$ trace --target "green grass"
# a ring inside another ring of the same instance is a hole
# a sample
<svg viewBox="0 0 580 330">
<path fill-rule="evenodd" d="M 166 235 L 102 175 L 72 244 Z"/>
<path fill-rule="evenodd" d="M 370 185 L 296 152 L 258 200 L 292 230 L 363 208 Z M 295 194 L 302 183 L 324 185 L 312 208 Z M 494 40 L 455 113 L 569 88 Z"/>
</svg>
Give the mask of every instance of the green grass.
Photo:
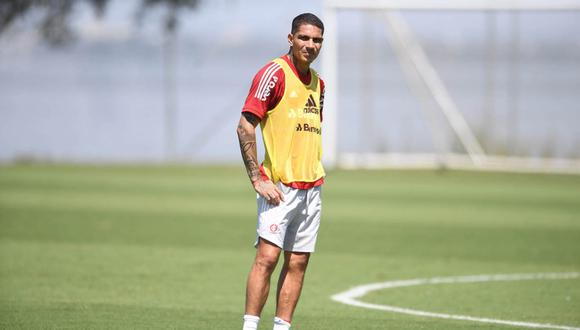
<svg viewBox="0 0 580 330">
<path fill-rule="evenodd" d="M 241 329 L 246 275 L 254 254 L 255 196 L 241 167 L 110 167 L 29 165 L 0 167 L 0 329 Z M 580 176 L 411 171 L 332 171 L 324 188 L 323 220 L 318 245 L 307 274 L 305 287 L 293 323 L 293 329 L 510 329 L 506 326 L 427 318 L 364 309 L 343 305 L 330 300 L 331 295 L 361 284 L 393 280 L 459 275 L 580 271 Z M 580 279 L 481 283 L 408 287 L 372 292 L 363 301 L 437 312 L 580 327 Z M 270 329 L 275 305 L 272 294 L 263 315 L 262 329 Z"/>
</svg>

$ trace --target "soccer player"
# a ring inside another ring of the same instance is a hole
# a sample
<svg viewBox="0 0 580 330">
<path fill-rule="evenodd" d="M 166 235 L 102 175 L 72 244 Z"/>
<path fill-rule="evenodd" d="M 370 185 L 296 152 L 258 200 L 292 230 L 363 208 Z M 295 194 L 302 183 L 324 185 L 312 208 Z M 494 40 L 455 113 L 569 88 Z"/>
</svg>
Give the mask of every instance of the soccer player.
<svg viewBox="0 0 580 330">
<path fill-rule="evenodd" d="M 294 17 L 288 40 L 290 48 L 287 54 L 270 62 L 259 71 L 254 78 L 242 112 L 237 130 L 242 156 L 250 180 L 257 194 L 258 218 L 256 245 L 257 251 L 247 281 L 244 330 L 257 329 L 261 313 L 269 293 L 271 276 L 283 250 L 284 260 L 277 286 L 276 314 L 273 330 L 290 329 L 292 318 L 302 289 L 304 278 L 310 255 L 314 251 L 321 215 L 321 186 L 324 181 L 325 173 L 321 163 L 321 131 L 324 85 L 319 76 L 310 66 L 317 57 L 322 46 L 324 27 L 322 21 L 310 12 Z M 255 129 L 260 124 L 265 150 L 265 155 L 262 165 L 258 163 Z"/>
</svg>

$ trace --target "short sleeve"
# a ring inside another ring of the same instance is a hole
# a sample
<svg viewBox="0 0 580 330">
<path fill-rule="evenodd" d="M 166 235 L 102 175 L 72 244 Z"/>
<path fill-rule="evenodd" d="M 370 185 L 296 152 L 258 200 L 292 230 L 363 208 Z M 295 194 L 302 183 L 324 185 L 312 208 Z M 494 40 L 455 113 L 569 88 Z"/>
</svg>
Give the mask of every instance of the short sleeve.
<svg viewBox="0 0 580 330">
<path fill-rule="evenodd" d="M 242 112 L 250 112 L 262 119 L 263 119 L 268 111 L 272 109 L 278 104 L 284 93 L 285 83 L 284 76 L 284 72 L 279 64 L 275 62 L 270 62 L 259 71 L 255 76 L 253 80 L 243 108 Z"/>
</svg>

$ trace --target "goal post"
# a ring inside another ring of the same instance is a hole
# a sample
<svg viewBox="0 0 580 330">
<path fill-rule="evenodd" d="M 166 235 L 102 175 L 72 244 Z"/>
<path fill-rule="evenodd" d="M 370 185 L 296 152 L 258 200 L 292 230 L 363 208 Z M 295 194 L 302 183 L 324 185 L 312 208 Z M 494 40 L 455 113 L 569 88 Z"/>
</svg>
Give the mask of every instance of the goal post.
<svg viewBox="0 0 580 330">
<path fill-rule="evenodd" d="M 576 0 L 471 0 L 467 1 L 463 0 L 448 0 L 442 1 L 420 0 L 324 0 L 324 9 L 350 9 L 373 10 L 479 10 L 548 10 L 580 10 L 580 2 Z"/>
<path fill-rule="evenodd" d="M 524 155 L 504 153 L 498 154 L 485 149 L 475 131 L 464 117 L 463 110 L 456 103 L 447 86 L 423 48 L 420 40 L 414 35 L 413 30 L 400 12 L 427 12 L 431 13 L 452 12 L 551 12 L 555 11 L 564 12 L 572 11 L 580 13 L 580 0 L 532 0 L 510 1 L 503 0 L 471 1 L 456 0 L 438 1 L 414 0 L 324 0 L 323 17 L 326 29 L 324 49 L 321 55 L 323 76 L 329 89 L 325 95 L 325 111 L 323 140 L 324 148 L 324 162 L 329 167 L 358 168 L 378 168 L 401 167 L 428 168 L 445 167 L 450 168 L 513 171 L 580 173 L 580 159 L 575 157 Z M 343 70 L 339 65 L 340 13 L 346 11 L 361 11 L 373 15 L 383 21 L 391 48 L 398 61 L 408 88 L 421 105 L 432 134 L 431 138 L 435 146 L 431 152 L 397 152 L 380 150 L 371 152 L 354 150 L 349 152 L 341 151 L 339 144 L 340 116 L 345 110 L 338 96 L 341 85 L 340 75 Z M 438 116 L 444 118 L 446 129 L 432 119 Z M 489 95 L 489 86 L 493 86 L 491 74 L 487 74 L 486 83 Z M 461 145 L 462 152 L 453 151 L 451 146 L 454 142 Z M 452 134 L 446 131 L 453 132 L 452 143 L 444 137 Z"/>
</svg>

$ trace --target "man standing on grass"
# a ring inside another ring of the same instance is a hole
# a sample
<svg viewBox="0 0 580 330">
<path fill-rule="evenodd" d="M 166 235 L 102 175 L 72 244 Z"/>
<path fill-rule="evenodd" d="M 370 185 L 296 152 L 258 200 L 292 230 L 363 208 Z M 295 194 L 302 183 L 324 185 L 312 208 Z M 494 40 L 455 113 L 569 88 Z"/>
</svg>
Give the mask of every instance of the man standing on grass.
<svg viewBox="0 0 580 330">
<path fill-rule="evenodd" d="M 276 316 L 274 320 L 274 330 L 290 329 L 291 320 L 300 295 L 309 258 L 315 247 L 321 214 L 321 186 L 324 181 L 325 173 L 321 163 L 321 130 L 324 83 L 310 65 L 318 56 L 323 40 L 324 25 L 318 17 L 308 12 L 294 18 L 288 40 L 290 47 L 288 54 L 271 61 L 258 72 L 254 78 L 242 112 L 237 130 L 242 156 L 248 175 L 257 194 L 258 218 L 256 246 L 257 252 L 247 280 L 244 330 L 257 329 L 261 313 L 268 296 L 271 276 L 277 264 L 280 254 L 284 250 L 284 260 L 277 287 Z M 265 150 L 265 158 L 262 165 L 258 164 L 255 128 L 260 124 Z"/>
</svg>

